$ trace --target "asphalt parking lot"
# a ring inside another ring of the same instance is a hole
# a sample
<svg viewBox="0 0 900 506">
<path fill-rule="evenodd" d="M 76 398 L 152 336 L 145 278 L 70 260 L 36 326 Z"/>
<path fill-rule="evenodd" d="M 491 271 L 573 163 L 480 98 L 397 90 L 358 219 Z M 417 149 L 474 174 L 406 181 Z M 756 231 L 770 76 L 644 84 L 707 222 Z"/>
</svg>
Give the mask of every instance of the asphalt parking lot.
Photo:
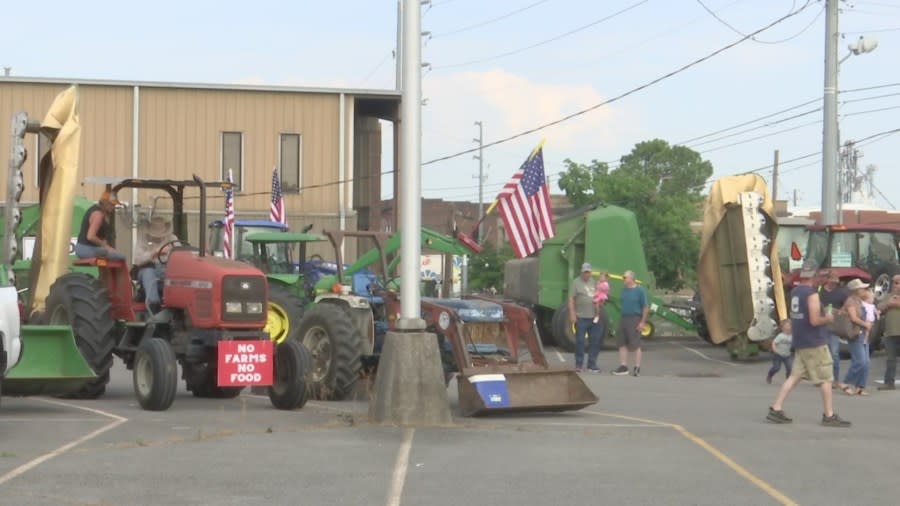
<svg viewBox="0 0 900 506">
<path fill-rule="evenodd" d="M 897 458 L 896 425 L 900 411 L 900 392 L 874 392 L 868 399 L 836 395 L 836 411 L 855 424 L 849 430 L 819 427 L 820 405 L 817 388 L 801 384 L 785 406 L 795 424 L 784 426 L 768 424 L 764 416 L 778 386 L 764 383 L 768 355 L 746 363 L 731 363 L 725 350 L 694 339 L 664 338 L 647 343 L 642 377 L 613 377 L 607 372 L 582 376 L 600 399 L 598 404 L 574 413 L 456 419 L 449 427 L 405 428 L 372 425 L 366 417 L 366 401 L 312 402 L 297 412 L 273 410 L 267 398 L 248 394 L 232 400 L 195 399 L 182 390 L 169 412 L 142 412 L 132 396 L 130 373 L 118 362 L 107 395 L 97 401 L 67 401 L 45 398 L 4 398 L 0 413 L 0 504 L 31 505 L 207 504 L 398 505 L 510 505 L 562 503 L 700 505 L 819 504 L 897 504 L 900 488 L 894 474 Z M 606 372 L 617 364 L 614 352 L 604 351 L 599 362 Z M 883 369 L 883 353 L 874 356 L 871 380 L 879 379 Z M 548 349 L 551 359 L 571 365 L 571 356 Z M 455 409 L 455 383 L 447 392 Z"/>
</svg>

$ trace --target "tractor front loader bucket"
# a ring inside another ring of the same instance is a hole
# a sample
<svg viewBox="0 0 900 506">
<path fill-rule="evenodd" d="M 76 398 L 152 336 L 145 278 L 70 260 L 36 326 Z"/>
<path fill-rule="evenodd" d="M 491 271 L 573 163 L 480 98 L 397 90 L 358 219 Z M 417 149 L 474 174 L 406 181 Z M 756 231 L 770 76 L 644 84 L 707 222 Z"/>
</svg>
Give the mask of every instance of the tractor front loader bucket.
<svg viewBox="0 0 900 506">
<path fill-rule="evenodd" d="M 534 315 L 530 309 L 508 301 L 472 296 L 469 300 L 487 302 L 502 307 L 504 319 L 499 332 L 491 332 L 490 327 L 473 323 L 454 325 L 457 344 L 455 352 L 465 365 L 457 379 L 460 410 L 464 416 L 477 416 L 495 413 L 530 412 L 550 412 L 580 410 L 599 401 L 597 397 L 574 370 L 549 366 L 536 328 Z M 489 354 L 492 346 L 505 349 L 507 353 Z"/>
<path fill-rule="evenodd" d="M 458 387 L 459 407 L 463 416 L 479 416 L 497 413 L 526 412 L 546 412 L 580 410 L 597 402 L 598 398 L 587 386 L 574 370 L 537 369 L 522 371 L 491 372 L 485 366 L 466 370 L 457 377 Z"/>
<path fill-rule="evenodd" d="M 3 394 L 11 396 L 56 395 L 77 391 L 90 381 L 96 379 L 96 375 L 84 359 L 76 344 L 72 328 L 68 326 L 50 325 L 23 325 L 21 328 L 22 354 L 17 365 L 11 369 L 3 382 Z"/>
</svg>

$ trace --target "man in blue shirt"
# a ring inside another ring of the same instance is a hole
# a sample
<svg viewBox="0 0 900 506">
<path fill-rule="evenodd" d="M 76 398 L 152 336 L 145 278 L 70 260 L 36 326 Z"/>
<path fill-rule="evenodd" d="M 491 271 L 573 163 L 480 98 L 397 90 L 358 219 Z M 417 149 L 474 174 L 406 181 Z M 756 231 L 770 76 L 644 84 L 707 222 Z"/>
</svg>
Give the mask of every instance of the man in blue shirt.
<svg viewBox="0 0 900 506">
<path fill-rule="evenodd" d="M 792 338 L 795 351 L 795 363 L 790 376 L 783 384 L 774 402 L 769 409 L 767 420 L 774 423 L 789 423 L 793 420 L 786 416 L 783 410 L 783 404 L 791 390 L 803 379 L 807 379 L 820 388 L 823 404 L 822 425 L 832 427 L 849 427 L 851 422 L 842 419 L 833 411 L 832 386 L 833 380 L 832 359 L 828 344 L 829 337 L 826 325 L 835 320 L 831 311 L 825 312 L 816 288 L 828 274 L 822 271 L 818 273 L 810 269 L 803 269 L 800 274 L 801 282 L 791 291 L 790 302 L 790 316 L 793 333 Z"/>
<path fill-rule="evenodd" d="M 626 271 L 623 275 L 624 288 L 620 296 L 621 308 L 621 315 L 616 333 L 620 362 L 620 366 L 613 371 L 613 375 L 628 375 L 628 352 L 632 351 L 635 355 L 635 364 L 632 372 L 633 376 L 639 376 L 642 356 L 641 341 L 641 333 L 645 327 L 649 312 L 649 306 L 647 296 L 643 287 L 636 284 L 634 271 Z"/>
</svg>

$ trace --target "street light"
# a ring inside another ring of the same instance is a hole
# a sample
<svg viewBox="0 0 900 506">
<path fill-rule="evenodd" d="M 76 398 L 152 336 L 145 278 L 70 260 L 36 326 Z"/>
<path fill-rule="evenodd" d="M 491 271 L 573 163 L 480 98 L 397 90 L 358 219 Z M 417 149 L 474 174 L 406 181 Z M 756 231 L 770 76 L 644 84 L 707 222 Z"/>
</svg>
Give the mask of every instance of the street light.
<svg viewBox="0 0 900 506">
<path fill-rule="evenodd" d="M 839 38 L 838 23 L 838 0 L 826 0 L 826 38 L 823 99 L 823 125 L 821 222 L 825 225 L 839 224 L 837 200 L 838 192 L 837 184 L 838 130 L 837 100 L 838 70 L 840 64 L 852 55 L 868 53 L 874 50 L 878 44 L 875 38 L 863 37 L 847 47 L 851 53 L 838 61 L 838 42 Z"/>
<path fill-rule="evenodd" d="M 840 69 L 840 65 L 852 56 L 870 53 L 874 51 L 878 46 L 879 41 L 876 37 L 868 36 L 860 36 L 857 40 L 847 46 L 849 52 L 842 58 L 838 62 L 837 74 L 839 74 Z M 834 145 L 836 150 L 839 150 L 840 133 L 836 107 L 834 109 Z M 843 197 L 837 198 L 837 218 L 836 223 L 843 224 Z M 836 177 L 838 187 L 835 191 L 839 194 L 843 192 L 840 177 Z M 839 169 L 837 164 L 834 169 L 835 174 Z M 835 90 L 835 100 L 837 103 L 837 90 Z"/>
</svg>

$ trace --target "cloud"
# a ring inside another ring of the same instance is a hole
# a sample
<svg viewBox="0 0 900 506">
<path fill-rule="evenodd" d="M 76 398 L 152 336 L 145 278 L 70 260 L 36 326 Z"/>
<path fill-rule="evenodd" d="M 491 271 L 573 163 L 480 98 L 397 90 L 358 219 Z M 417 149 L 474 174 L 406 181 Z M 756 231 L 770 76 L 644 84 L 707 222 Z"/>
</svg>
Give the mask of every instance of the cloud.
<svg viewBox="0 0 900 506">
<path fill-rule="evenodd" d="M 473 121 L 482 120 L 492 133 L 487 140 L 493 140 L 527 130 L 559 119 L 567 115 L 603 102 L 606 98 L 592 86 L 585 84 L 558 84 L 537 82 L 505 70 L 493 70 L 482 72 L 465 72 L 447 75 L 426 75 L 422 95 L 428 99 L 424 121 L 438 124 L 445 128 L 457 124 L 467 132 L 471 130 Z M 597 151 L 618 150 L 623 136 L 622 126 L 627 120 L 623 110 L 615 106 L 604 106 L 532 135 L 546 138 L 548 145 L 553 145 L 555 150 L 570 150 L 588 146 Z"/>
</svg>

